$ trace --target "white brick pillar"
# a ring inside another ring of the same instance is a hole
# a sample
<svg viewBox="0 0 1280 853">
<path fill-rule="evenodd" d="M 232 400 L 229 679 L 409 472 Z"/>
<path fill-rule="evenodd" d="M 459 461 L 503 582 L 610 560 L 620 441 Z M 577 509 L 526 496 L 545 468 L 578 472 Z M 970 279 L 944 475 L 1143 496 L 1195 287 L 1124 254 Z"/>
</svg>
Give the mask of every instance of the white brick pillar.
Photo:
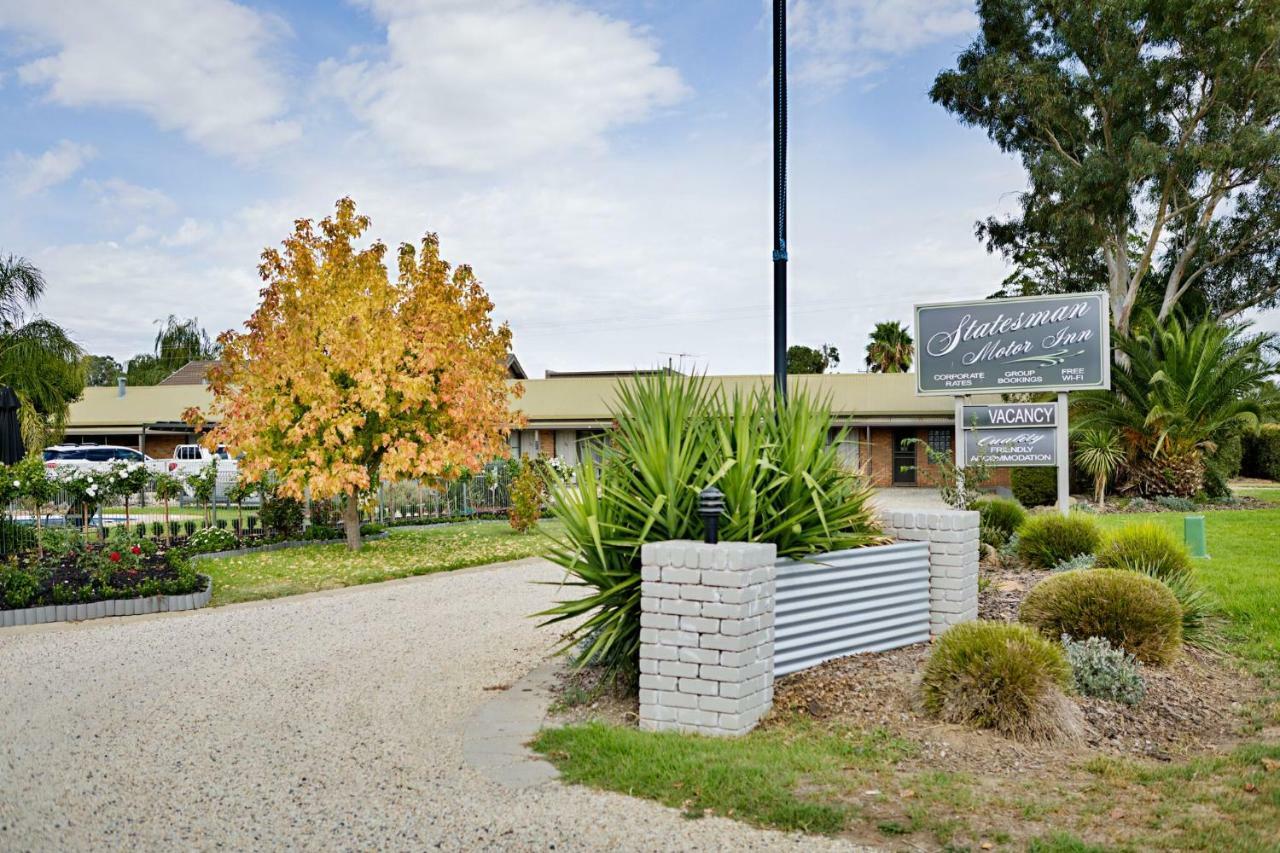
<svg viewBox="0 0 1280 853">
<path fill-rule="evenodd" d="M 884 532 L 899 540 L 930 542 L 930 600 L 931 634 L 936 637 L 952 625 L 976 619 L 978 614 L 979 514 L 973 511 L 942 510 L 903 510 L 883 513 L 881 520 Z"/>
<path fill-rule="evenodd" d="M 642 547 L 642 562 L 639 702 L 640 728 L 647 730 L 673 730 L 711 735 L 740 735 L 750 731 L 771 706 L 773 693 L 773 654 L 776 545 L 725 541 L 715 545 L 682 540 L 647 544 Z"/>
</svg>

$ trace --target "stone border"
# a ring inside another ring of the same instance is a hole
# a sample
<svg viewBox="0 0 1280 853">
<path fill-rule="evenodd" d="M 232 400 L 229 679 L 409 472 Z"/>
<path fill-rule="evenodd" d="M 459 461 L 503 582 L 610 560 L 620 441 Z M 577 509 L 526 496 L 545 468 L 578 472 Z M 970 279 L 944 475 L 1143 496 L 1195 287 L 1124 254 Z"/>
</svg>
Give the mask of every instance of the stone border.
<svg viewBox="0 0 1280 853">
<path fill-rule="evenodd" d="M 563 664 L 561 659 L 551 657 L 514 684 L 483 705 L 470 716 L 464 725 L 462 736 L 462 750 L 464 758 L 471 767 L 490 780 L 514 789 L 531 788 L 558 779 L 560 774 L 554 766 L 526 746 L 542 728 L 551 702 L 556 673 Z"/>
<path fill-rule="evenodd" d="M 191 610 L 208 606 L 212 592 L 212 582 L 209 576 L 200 574 L 205 583 L 203 591 L 180 595 L 159 595 L 128 599 L 113 599 L 88 603 L 42 606 L 0 611 L 0 627 L 11 627 L 73 621 L 84 621 L 102 618 Z"/>
<path fill-rule="evenodd" d="M 208 552 L 191 555 L 187 558 L 193 561 L 203 559 L 223 559 L 301 547 L 337 544 L 345 543 L 345 538 L 324 540 L 291 540 L 264 545 L 214 552 Z M 389 531 L 362 537 L 362 541 L 375 541 L 388 537 Z"/>
</svg>

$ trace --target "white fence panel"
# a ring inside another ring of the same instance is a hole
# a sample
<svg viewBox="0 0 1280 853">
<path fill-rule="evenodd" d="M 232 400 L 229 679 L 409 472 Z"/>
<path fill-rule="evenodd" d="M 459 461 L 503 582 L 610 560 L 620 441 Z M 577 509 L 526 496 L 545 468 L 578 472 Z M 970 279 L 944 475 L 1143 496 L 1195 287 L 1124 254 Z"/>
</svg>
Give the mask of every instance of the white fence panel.
<svg viewBox="0 0 1280 853">
<path fill-rule="evenodd" d="M 900 542 L 892 544 L 824 554 L 803 561 L 779 560 L 777 564 L 774 666 L 775 677 L 789 674 L 849 654 L 887 650 L 930 640 L 929 542 Z"/>
</svg>

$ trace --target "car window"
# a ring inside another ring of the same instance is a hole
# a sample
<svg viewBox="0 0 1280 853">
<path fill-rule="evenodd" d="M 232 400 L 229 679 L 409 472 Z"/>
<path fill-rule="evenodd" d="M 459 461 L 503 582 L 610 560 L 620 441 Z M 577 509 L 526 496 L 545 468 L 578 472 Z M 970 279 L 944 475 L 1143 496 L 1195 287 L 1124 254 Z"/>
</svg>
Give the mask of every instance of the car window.
<svg viewBox="0 0 1280 853">
<path fill-rule="evenodd" d="M 117 460 L 134 461 L 139 461 L 143 456 L 137 451 L 126 448 L 118 448 L 113 451 L 113 458 Z"/>
<path fill-rule="evenodd" d="M 109 448 L 96 448 L 84 451 L 82 458 L 91 462 L 104 462 L 113 460 L 115 457 L 115 451 Z"/>
</svg>

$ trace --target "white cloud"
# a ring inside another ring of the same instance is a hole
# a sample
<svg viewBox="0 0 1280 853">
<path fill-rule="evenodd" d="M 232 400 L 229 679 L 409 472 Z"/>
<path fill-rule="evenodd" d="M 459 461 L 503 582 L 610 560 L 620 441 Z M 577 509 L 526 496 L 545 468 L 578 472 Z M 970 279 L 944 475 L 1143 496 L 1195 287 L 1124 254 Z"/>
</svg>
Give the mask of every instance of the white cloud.
<svg viewBox="0 0 1280 853">
<path fill-rule="evenodd" d="M 971 33 L 977 24 L 971 0 L 789 0 L 788 13 L 789 46 L 796 49 L 795 77 L 804 81 L 833 87 L 883 70 L 891 58 L 942 39 Z"/>
<path fill-rule="evenodd" d="M 374 15 L 386 26 L 387 38 L 376 57 L 324 62 L 320 70 L 320 86 L 340 97 L 380 140 L 412 161 L 434 166 L 484 170 L 503 166 L 539 154 L 601 144 L 602 135 L 611 128 L 640 120 L 686 96 L 687 90 L 676 69 L 663 65 L 653 41 L 634 25 L 569 3 L 546 0 L 494 0 L 481 4 L 466 0 L 366 0 Z"/>
<path fill-rule="evenodd" d="M 88 180 L 83 181 L 84 187 L 96 196 L 99 203 L 110 210 L 131 215 L 168 215 L 176 211 L 176 204 L 167 194 L 160 190 L 136 185 L 119 178 L 112 178 L 104 181 Z"/>
<path fill-rule="evenodd" d="M 93 0 L 43 0 L 37 4 L 19 0 L 0 0 L 0 29 L 12 30 L 36 45 L 36 57 L 17 67 L 19 81 L 43 89 L 49 102 L 69 107 L 102 106 L 137 110 L 151 117 L 161 128 L 177 131 L 211 151 L 248 158 L 299 136 L 299 127 L 284 118 L 287 109 L 285 83 L 268 59 L 284 29 L 279 20 L 228 0 Z"/>
<path fill-rule="evenodd" d="M 84 164 L 97 154 L 92 146 L 63 140 L 36 157 L 30 157 L 21 153 L 15 153 L 9 159 L 9 173 L 14 183 L 17 194 L 23 196 L 33 195 L 66 181 L 82 168 Z"/>
</svg>

